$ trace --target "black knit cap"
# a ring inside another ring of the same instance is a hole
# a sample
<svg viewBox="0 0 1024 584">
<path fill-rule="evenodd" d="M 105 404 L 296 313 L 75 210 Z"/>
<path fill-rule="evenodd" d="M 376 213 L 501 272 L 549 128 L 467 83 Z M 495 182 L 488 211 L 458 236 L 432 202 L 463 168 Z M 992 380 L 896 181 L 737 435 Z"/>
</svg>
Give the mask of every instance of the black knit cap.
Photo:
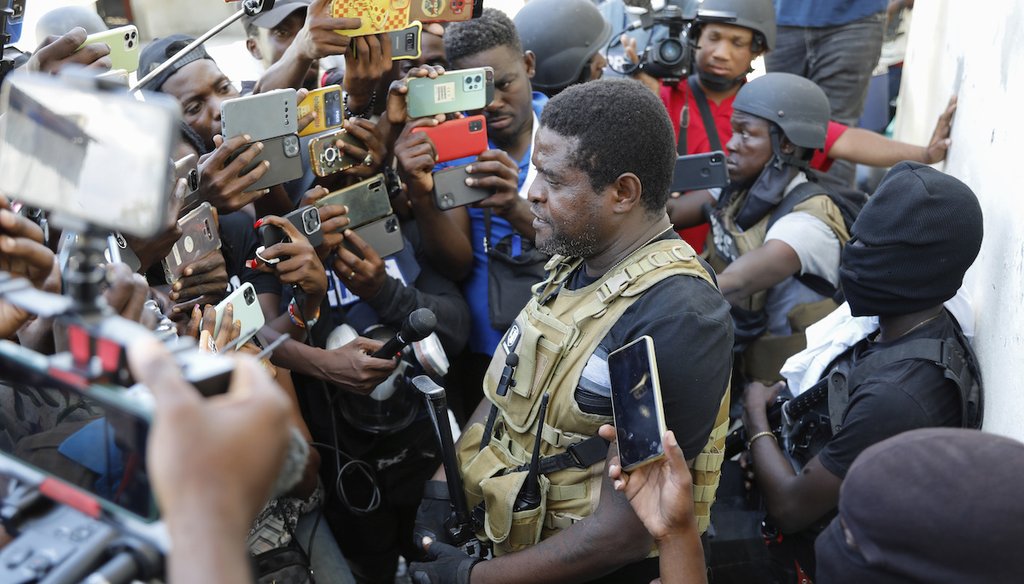
<svg viewBox="0 0 1024 584">
<path fill-rule="evenodd" d="M 140 79 L 155 69 L 179 51 L 195 40 L 195 37 L 182 34 L 176 34 L 164 38 L 156 39 L 147 45 L 141 52 L 138 73 Z M 202 45 L 187 54 L 180 60 L 145 85 L 143 89 L 151 91 L 161 91 L 163 84 L 180 69 L 193 62 L 204 59 L 213 60 Z"/>
<path fill-rule="evenodd" d="M 977 198 L 970 188 L 958 179 L 924 165 L 912 162 L 900 162 L 887 173 L 851 228 L 852 239 L 844 246 L 840 274 L 843 291 L 854 315 L 889 315 L 908 314 L 935 306 L 953 297 L 962 284 L 963 276 L 979 254 L 983 236 L 983 215 Z"/>
<path fill-rule="evenodd" d="M 868 448 L 854 462 L 841 486 L 837 517 L 816 541 L 816 584 L 959 584 L 968 583 L 1007 584 L 1020 582 L 1024 572 L 1024 556 L 1019 549 L 1024 537 L 1024 499 L 1020 492 L 1020 471 L 1024 466 L 1024 443 L 976 430 L 931 428 L 906 432 Z"/>
</svg>

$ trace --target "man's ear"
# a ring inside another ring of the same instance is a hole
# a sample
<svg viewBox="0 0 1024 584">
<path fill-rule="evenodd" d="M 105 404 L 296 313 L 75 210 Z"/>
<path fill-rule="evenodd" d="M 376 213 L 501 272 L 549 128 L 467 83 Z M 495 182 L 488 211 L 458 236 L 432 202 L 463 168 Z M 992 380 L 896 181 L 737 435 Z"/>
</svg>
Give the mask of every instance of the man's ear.
<svg viewBox="0 0 1024 584">
<path fill-rule="evenodd" d="M 780 149 L 783 154 L 793 154 L 796 150 L 796 146 L 791 142 L 784 135 L 780 142 Z"/>
<path fill-rule="evenodd" d="M 533 52 L 528 50 L 524 54 L 523 59 L 527 74 L 528 78 L 533 78 L 535 74 L 536 68 L 536 57 Z"/>
<path fill-rule="evenodd" d="M 618 214 L 625 214 L 642 205 L 643 186 L 638 176 L 633 173 L 624 173 L 617 178 L 611 185 L 613 199 L 611 203 L 612 211 Z"/>
<path fill-rule="evenodd" d="M 253 37 L 248 37 L 246 40 L 246 47 L 251 56 L 256 59 L 262 61 L 263 59 L 261 50 L 260 50 L 258 42 Z"/>
</svg>

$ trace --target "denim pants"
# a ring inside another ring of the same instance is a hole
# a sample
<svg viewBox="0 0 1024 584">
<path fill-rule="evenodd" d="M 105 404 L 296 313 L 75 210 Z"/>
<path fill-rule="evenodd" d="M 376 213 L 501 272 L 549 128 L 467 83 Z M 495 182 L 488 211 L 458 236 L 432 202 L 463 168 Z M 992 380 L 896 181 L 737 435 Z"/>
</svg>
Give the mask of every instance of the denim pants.
<svg viewBox="0 0 1024 584">
<path fill-rule="evenodd" d="M 813 28 L 778 26 L 776 47 L 766 54 L 766 69 L 770 72 L 788 72 L 811 79 L 821 87 L 829 98 L 832 120 L 851 126 L 855 125 L 863 110 L 873 70 L 879 59 L 883 38 L 885 14 L 881 12 L 869 17 L 838 26 Z M 852 184 L 853 165 L 836 163 L 830 173 Z"/>
</svg>

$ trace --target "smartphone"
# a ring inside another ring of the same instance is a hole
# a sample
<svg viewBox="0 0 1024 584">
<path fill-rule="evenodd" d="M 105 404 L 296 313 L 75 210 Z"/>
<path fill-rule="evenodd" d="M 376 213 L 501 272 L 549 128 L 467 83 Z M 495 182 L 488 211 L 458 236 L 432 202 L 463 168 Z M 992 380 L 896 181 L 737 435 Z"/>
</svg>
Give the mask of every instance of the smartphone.
<svg viewBox="0 0 1024 584">
<path fill-rule="evenodd" d="M 458 22 L 481 17 L 483 9 L 484 0 L 423 0 L 413 2 L 410 13 L 410 19 L 420 21 L 424 23 L 437 22 Z"/>
<path fill-rule="evenodd" d="M 214 337 L 218 334 L 222 325 L 224 312 L 229 304 L 233 307 L 233 320 L 241 322 L 240 340 L 236 346 L 241 346 L 254 336 L 265 324 L 265 318 L 261 307 L 258 301 L 256 290 L 251 283 L 247 282 L 230 294 L 215 307 L 216 318 L 214 329 Z"/>
<path fill-rule="evenodd" d="M 341 34 L 352 37 L 389 32 L 406 28 L 410 22 L 410 5 L 419 0 L 332 0 L 331 11 L 331 16 L 335 18 L 361 18 L 361 25 L 358 29 L 335 31 Z"/>
<path fill-rule="evenodd" d="M 312 138 L 309 142 L 309 152 L 311 167 L 316 176 L 325 177 L 349 169 L 362 163 L 362 161 L 349 156 L 336 146 L 336 142 L 340 139 L 349 144 L 365 149 L 365 145 L 359 140 L 343 129 Z"/>
<path fill-rule="evenodd" d="M 79 48 L 92 44 L 105 44 L 110 48 L 111 70 L 123 70 L 129 73 L 134 72 L 138 69 L 140 56 L 140 41 L 137 28 L 133 25 L 124 26 L 96 33 L 89 35 Z"/>
<path fill-rule="evenodd" d="M 406 29 L 388 33 L 391 44 L 392 61 L 418 59 L 421 55 L 421 41 L 422 25 L 419 21 L 415 21 Z"/>
<path fill-rule="evenodd" d="M 401 233 L 399 218 L 395 215 L 390 215 L 353 230 L 361 238 L 383 259 L 404 249 L 404 240 Z M 359 250 L 346 239 L 343 244 L 353 253 L 362 258 Z"/>
<path fill-rule="evenodd" d="M 199 194 L 199 182 L 198 159 L 195 154 L 190 154 L 174 162 L 175 170 L 175 185 L 180 180 L 184 180 L 186 184 L 185 192 L 181 202 L 179 213 L 183 216 L 197 207 L 201 201 Z"/>
<path fill-rule="evenodd" d="M 433 127 L 421 127 L 413 129 L 411 133 L 422 133 L 429 136 L 434 146 L 437 157 L 436 162 L 440 163 L 478 155 L 488 149 L 488 143 L 486 129 L 486 119 L 482 114 L 459 119 L 450 120 Z"/>
<path fill-rule="evenodd" d="M 305 128 L 299 132 L 299 136 L 306 136 L 323 132 L 329 129 L 341 126 L 343 119 L 342 94 L 340 85 L 331 85 L 310 92 L 304 100 L 298 104 L 298 117 L 302 118 L 310 113 L 314 113 L 314 120 Z"/>
<path fill-rule="evenodd" d="M 257 191 L 300 178 L 304 175 L 300 150 L 298 134 L 289 134 L 282 136 L 262 140 L 264 148 L 239 175 L 246 175 L 264 161 L 270 161 L 270 166 L 262 178 L 253 185 L 248 187 L 248 191 Z"/>
<path fill-rule="evenodd" d="M 659 380 L 653 341 L 650 336 L 642 336 L 608 355 L 614 425 L 616 429 L 618 449 L 623 470 L 628 471 L 664 457 L 662 438 L 666 431 Z"/>
<path fill-rule="evenodd" d="M 494 73 L 491 67 L 477 68 L 451 71 L 432 79 L 428 77 L 413 78 L 408 81 L 407 106 L 408 115 L 412 118 L 428 117 L 433 115 L 463 112 L 483 109 L 493 100 L 494 90 Z"/>
<path fill-rule="evenodd" d="M 446 210 L 475 203 L 485 199 L 494 194 L 491 190 L 478 187 L 469 187 L 465 182 L 468 177 L 481 177 L 486 175 L 478 174 L 471 174 L 466 171 L 468 164 L 446 168 L 434 173 L 434 187 L 433 194 L 435 203 L 439 209 Z"/>
<path fill-rule="evenodd" d="M 296 89 L 280 89 L 263 93 L 225 100 L 221 105 L 221 131 L 225 139 L 248 134 L 251 141 L 255 142 L 297 133 L 297 122 L 298 114 Z"/>
<path fill-rule="evenodd" d="M 306 205 L 291 212 L 283 217 L 294 225 L 299 232 L 303 234 L 309 243 L 315 248 L 324 242 L 318 209 L 311 205 Z M 268 248 L 278 243 L 290 241 L 283 229 L 273 225 L 265 224 L 260 226 L 258 231 L 263 247 Z"/>
<path fill-rule="evenodd" d="M 6 44 L 12 45 L 17 43 L 20 39 L 23 25 L 26 0 L 11 0 L 8 6 L 12 9 L 13 13 L 8 20 L 5 32 L 11 36 Z"/>
<path fill-rule="evenodd" d="M 348 207 L 349 228 L 354 229 L 392 214 L 393 210 L 390 203 L 390 199 L 384 175 L 380 174 L 345 188 L 333 192 L 313 203 L 317 208 L 329 205 L 343 205 Z"/>
<path fill-rule="evenodd" d="M 725 162 L 725 155 L 721 150 L 707 153 L 679 156 L 675 164 L 671 186 L 671 192 L 683 192 L 713 188 L 723 188 L 729 184 L 728 171 Z"/>
<path fill-rule="evenodd" d="M 220 249 L 221 245 L 217 221 L 211 206 L 208 202 L 204 202 L 177 221 L 183 235 L 172 247 L 170 252 L 162 262 L 164 273 L 167 283 L 172 284 L 180 279 L 185 268 L 190 264 L 214 250 Z"/>
</svg>

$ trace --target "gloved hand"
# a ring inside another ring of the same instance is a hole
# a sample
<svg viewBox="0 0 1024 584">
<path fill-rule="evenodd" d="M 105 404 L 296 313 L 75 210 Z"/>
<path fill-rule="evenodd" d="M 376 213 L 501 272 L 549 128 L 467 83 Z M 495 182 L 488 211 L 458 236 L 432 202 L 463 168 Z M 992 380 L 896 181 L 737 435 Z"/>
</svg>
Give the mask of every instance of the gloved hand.
<svg viewBox="0 0 1024 584">
<path fill-rule="evenodd" d="M 459 549 L 447 544 L 434 541 L 427 549 L 427 562 L 413 562 L 410 566 L 411 581 L 415 584 L 469 584 L 471 572 L 474 566 L 483 560 L 469 555 Z"/>
<path fill-rule="evenodd" d="M 433 541 L 448 544 L 452 543 L 445 527 L 445 522 L 451 513 L 450 499 L 446 482 L 434 480 L 425 482 L 423 497 L 417 511 L 414 529 L 414 545 L 423 550 L 422 543 L 424 537 L 429 538 Z"/>
</svg>

